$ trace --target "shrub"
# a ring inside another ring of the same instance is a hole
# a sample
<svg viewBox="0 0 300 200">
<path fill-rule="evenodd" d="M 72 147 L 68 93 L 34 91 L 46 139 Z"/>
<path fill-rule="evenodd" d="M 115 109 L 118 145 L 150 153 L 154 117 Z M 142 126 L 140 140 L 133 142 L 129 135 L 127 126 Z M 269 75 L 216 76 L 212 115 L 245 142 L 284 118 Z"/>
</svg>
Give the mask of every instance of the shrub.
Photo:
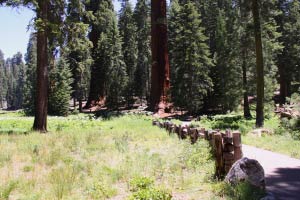
<svg viewBox="0 0 300 200">
<path fill-rule="evenodd" d="M 135 192 L 129 197 L 129 200 L 150 200 L 148 199 L 155 200 L 171 200 L 172 198 L 172 196 L 168 191 L 160 189 L 154 187 L 154 181 L 151 179 L 147 177 L 136 177 L 130 181 L 130 191 L 131 191 Z"/>
<path fill-rule="evenodd" d="M 149 188 L 153 187 L 154 181 L 154 180 L 147 177 L 135 177 L 137 178 L 133 178 L 130 182 L 130 191 L 134 192 L 145 189 L 149 189 Z"/>
<path fill-rule="evenodd" d="M 114 196 L 117 192 L 116 189 L 113 188 L 107 185 L 105 182 L 102 181 L 100 182 L 101 181 L 94 183 L 92 187 L 88 190 L 88 192 L 94 200 L 95 199 L 107 199 Z"/>
<path fill-rule="evenodd" d="M 171 200 L 173 196 L 166 191 L 155 188 L 150 188 L 148 189 L 143 189 L 136 192 L 130 196 L 129 200 Z"/>
</svg>

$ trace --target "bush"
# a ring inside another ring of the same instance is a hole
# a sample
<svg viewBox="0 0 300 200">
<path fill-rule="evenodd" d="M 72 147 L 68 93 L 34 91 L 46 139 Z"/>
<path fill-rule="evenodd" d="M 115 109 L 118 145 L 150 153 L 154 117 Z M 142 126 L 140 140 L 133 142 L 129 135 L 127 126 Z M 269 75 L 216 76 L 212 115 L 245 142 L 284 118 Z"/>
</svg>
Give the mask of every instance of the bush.
<svg viewBox="0 0 300 200">
<path fill-rule="evenodd" d="M 151 188 L 147 189 L 143 189 L 136 192 L 131 196 L 130 196 L 129 200 L 171 200 L 172 198 L 171 194 L 170 194 L 166 191 L 155 188 Z"/>
<path fill-rule="evenodd" d="M 137 177 L 133 179 L 130 182 L 130 191 L 134 192 L 145 189 L 149 189 L 149 188 L 153 187 L 154 181 L 151 179 L 147 177 Z"/>
<path fill-rule="evenodd" d="M 155 200 L 170 200 L 172 199 L 172 195 L 168 192 L 166 190 L 162 190 L 154 187 L 154 181 L 151 179 L 147 177 L 136 177 L 130 181 L 130 191 L 131 191 L 135 192 L 129 197 L 129 200 L 150 200 L 148 199 Z"/>
<path fill-rule="evenodd" d="M 243 118 L 241 115 L 218 115 L 214 117 L 211 122 L 211 128 L 214 129 L 228 129 L 237 130 L 241 131 L 242 134 L 246 134 L 248 132 L 252 129 L 252 122 L 244 119 Z"/>
</svg>

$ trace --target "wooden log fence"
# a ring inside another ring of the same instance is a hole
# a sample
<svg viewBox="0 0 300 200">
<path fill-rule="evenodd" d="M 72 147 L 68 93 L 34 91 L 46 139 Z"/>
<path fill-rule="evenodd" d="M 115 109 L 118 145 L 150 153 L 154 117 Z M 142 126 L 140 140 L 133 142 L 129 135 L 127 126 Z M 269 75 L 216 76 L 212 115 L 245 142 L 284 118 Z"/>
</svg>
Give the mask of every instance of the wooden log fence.
<svg viewBox="0 0 300 200">
<path fill-rule="evenodd" d="M 226 130 L 224 133 L 219 130 L 205 130 L 205 128 L 198 128 L 192 127 L 188 125 L 176 125 L 170 121 L 160 122 L 155 120 L 151 123 L 155 126 L 166 129 L 169 134 L 177 134 L 179 139 L 185 139 L 189 138 L 192 144 L 196 143 L 198 139 L 203 139 L 208 140 L 212 148 L 216 163 L 215 172 L 216 177 L 222 178 L 228 173 L 232 166 L 237 160 L 241 159 L 243 155 L 242 151 L 241 136 L 241 132 L 237 131 Z"/>
</svg>

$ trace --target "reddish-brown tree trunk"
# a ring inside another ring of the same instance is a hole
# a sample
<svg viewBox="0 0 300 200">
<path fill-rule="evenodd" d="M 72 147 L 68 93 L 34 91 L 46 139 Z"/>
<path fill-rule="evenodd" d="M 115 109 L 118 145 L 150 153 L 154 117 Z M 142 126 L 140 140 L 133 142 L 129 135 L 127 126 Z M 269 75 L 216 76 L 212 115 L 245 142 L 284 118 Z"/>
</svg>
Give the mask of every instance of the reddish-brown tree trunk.
<svg viewBox="0 0 300 200">
<path fill-rule="evenodd" d="M 47 37 L 47 31 L 46 27 L 38 27 L 37 36 L 37 92 L 36 97 L 35 116 L 34 120 L 33 129 L 34 130 L 42 132 L 47 132 L 47 120 L 48 98 L 48 60 Z M 48 18 L 47 14 L 48 8 L 48 1 L 43 0 L 39 0 L 38 3 L 39 8 L 37 10 L 37 18 L 43 20 L 41 21 L 46 22 Z"/>
<path fill-rule="evenodd" d="M 257 95 L 256 116 L 256 127 L 263 127 L 264 123 L 264 76 L 263 55 L 262 46 L 261 31 L 260 16 L 259 11 L 259 7 L 258 0 L 252 0 L 252 10 L 254 22 L 255 41 L 256 45 L 256 67 L 257 79 L 256 83 L 257 87 Z"/>
<path fill-rule="evenodd" d="M 170 70 L 167 45 L 167 29 L 166 6 L 166 0 L 151 0 L 151 30 L 152 60 L 151 82 L 150 103 L 150 109 L 156 112 L 160 111 L 164 111 L 167 100 L 168 91 L 170 87 L 169 73 Z"/>
</svg>

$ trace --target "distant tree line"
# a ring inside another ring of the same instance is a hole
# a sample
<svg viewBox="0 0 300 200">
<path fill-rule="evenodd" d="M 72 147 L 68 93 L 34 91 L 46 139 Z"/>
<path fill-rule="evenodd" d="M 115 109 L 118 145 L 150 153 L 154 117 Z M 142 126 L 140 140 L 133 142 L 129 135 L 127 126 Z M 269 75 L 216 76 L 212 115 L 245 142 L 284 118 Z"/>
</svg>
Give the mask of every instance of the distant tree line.
<svg viewBox="0 0 300 200">
<path fill-rule="evenodd" d="M 112 0 L 90 0 L 50 1 L 34 0 L 30 1 L 12 0 L 2 1 L 0 3 L 13 6 L 24 5 L 34 10 L 37 14 L 34 25 L 36 32 L 31 34 L 24 63 L 19 53 L 5 61 L 0 53 L 0 87 L 0 103 L 5 99 L 11 109 L 24 108 L 27 114 L 33 114 L 40 119 L 45 120 L 45 110 L 54 115 L 67 115 L 69 111 L 69 100 L 73 97 L 75 104 L 79 101 L 79 110 L 99 104 L 105 104 L 108 108 L 117 109 L 125 106 L 130 107 L 137 99 L 150 101 L 151 83 L 151 67 L 154 63 L 151 58 L 151 23 L 150 0 L 138 0 L 134 9 L 129 0 L 121 0 L 121 9 L 117 16 L 114 10 Z M 270 109 L 273 103 L 274 92 L 279 89 L 278 103 L 283 104 L 292 93 L 299 92 L 300 74 L 300 5 L 298 0 L 195 0 L 172 0 L 168 9 L 167 21 L 155 22 L 168 25 L 168 47 L 169 51 L 171 88 L 168 92 L 168 101 L 172 103 L 177 110 L 186 110 L 193 114 L 202 113 L 224 113 L 235 110 L 243 101 L 245 118 L 252 118 L 248 101 L 249 95 L 257 99 L 257 126 L 263 126 L 264 110 Z M 87 100 L 86 106 L 81 102 Z"/>
</svg>

